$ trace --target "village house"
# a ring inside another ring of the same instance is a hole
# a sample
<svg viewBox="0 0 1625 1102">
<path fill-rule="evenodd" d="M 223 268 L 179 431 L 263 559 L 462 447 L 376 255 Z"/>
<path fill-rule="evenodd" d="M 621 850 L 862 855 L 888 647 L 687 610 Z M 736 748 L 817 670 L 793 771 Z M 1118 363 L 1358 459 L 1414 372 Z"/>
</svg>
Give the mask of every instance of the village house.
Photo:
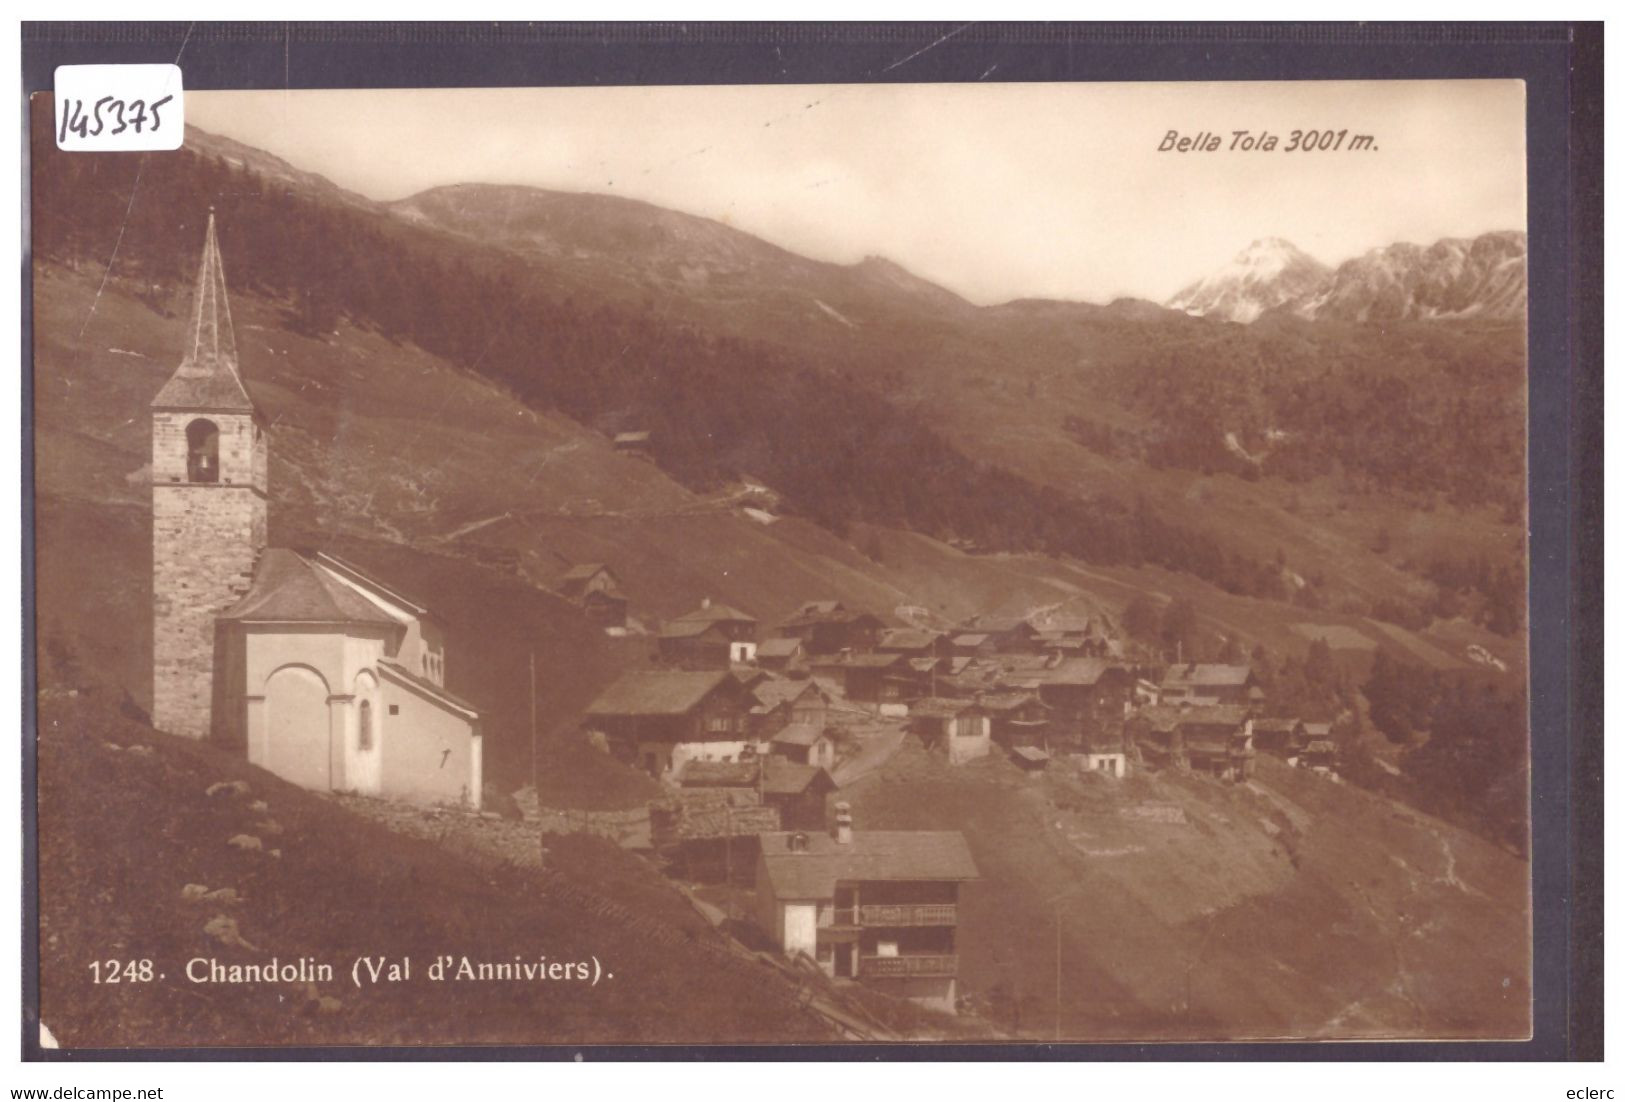
<svg viewBox="0 0 1625 1102">
<path fill-rule="evenodd" d="M 751 688 L 757 703 L 752 710 L 753 732 L 765 740 L 789 725 L 807 726 L 821 732 L 831 723 L 832 699 L 821 686 L 811 679 L 802 680 L 770 678 L 757 683 Z"/>
<path fill-rule="evenodd" d="M 910 727 L 922 740 L 928 749 L 943 748 L 950 764 L 956 765 L 987 756 L 991 745 L 991 721 L 986 711 L 972 701 L 946 698 L 925 698 L 912 703 L 910 714 Z"/>
<path fill-rule="evenodd" d="M 825 600 L 806 603 L 791 617 L 780 625 L 779 635 L 801 639 L 806 653 L 813 656 L 826 655 L 842 652 L 862 653 L 872 650 L 884 627 L 883 623 L 871 614 L 848 609 L 838 601 Z"/>
<path fill-rule="evenodd" d="M 1247 707 L 1238 705 L 1211 705 L 1179 706 L 1161 705 L 1143 708 L 1129 721 L 1128 728 L 1133 744 L 1141 759 L 1158 767 L 1186 769 L 1238 782 L 1252 775 L 1254 754 L 1252 723 Z"/>
<path fill-rule="evenodd" d="M 672 665 L 690 669 L 714 669 L 755 661 L 758 622 L 747 614 L 725 604 L 714 603 L 707 597 L 698 609 L 666 623 L 659 633 L 658 646 L 661 659 Z"/>
<path fill-rule="evenodd" d="M 967 658 L 989 657 L 998 653 L 997 641 L 987 633 L 966 631 L 951 635 L 948 642 L 948 651 L 951 656 Z"/>
<path fill-rule="evenodd" d="M 676 778 L 682 793 L 687 821 L 678 835 L 718 837 L 775 830 L 824 830 L 827 798 L 837 787 L 827 768 L 788 761 L 782 758 L 749 756 L 736 762 L 687 761 Z M 724 801 L 701 801 L 694 794 L 703 792 L 727 794 Z M 771 817 L 757 815 L 746 809 L 769 808 Z M 717 809 L 727 808 L 719 819 Z"/>
<path fill-rule="evenodd" d="M 1114 728 L 1105 728 L 1086 731 L 1075 746 L 1074 752 L 1087 770 L 1118 778 L 1126 777 L 1128 770 L 1128 753 L 1124 724 L 1120 719 Z"/>
<path fill-rule="evenodd" d="M 1099 658 L 1067 657 L 1058 660 L 1030 676 L 1043 703 L 1074 729 L 1095 726 L 1103 722 L 1120 720 L 1131 695 L 1132 680 L 1126 667 Z"/>
<path fill-rule="evenodd" d="M 979 615 L 965 622 L 961 628 L 966 632 L 986 636 L 987 641 L 995 652 L 1005 654 L 1036 653 L 1038 649 L 1038 632 L 1027 619 L 1017 616 Z"/>
<path fill-rule="evenodd" d="M 1159 686 L 1160 704 L 1169 705 L 1184 703 L 1195 704 L 1225 704 L 1248 705 L 1261 698 L 1256 679 L 1249 665 L 1206 663 L 1189 663 L 1172 665 L 1165 673 Z"/>
<path fill-rule="evenodd" d="M 151 402 L 153 575 L 153 725 L 174 735 L 214 741 L 294 784 L 320 791 L 354 791 L 388 798 L 479 807 L 483 791 L 480 712 L 445 688 L 445 631 L 436 616 L 397 589 L 332 555 L 267 546 L 269 443 L 267 427 L 241 379 L 214 219 L 210 212 L 183 361 Z"/>
<path fill-rule="evenodd" d="M 805 956 L 832 978 L 862 981 L 888 993 L 950 1014 L 957 1010 L 959 886 L 979 876 L 963 835 L 956 831 L 854 831 L 848 806 L 837 802 L 833 831 L 787 831 L 762 834 L 755 881 L 759 923 L 774 944 L 790 957 Z"/>
<path fill-rule="evenodd" d="M 838 788 L 828 769 L 819 765 L 793 762 L 777 757 L 768 757 L 761 760 L 761 795 L 764 805 L 776 809 L 783 829 L 793 831 L 822 831 L 827 821 L 827 797 Z"/>
<path fill-rule="evenodd" d="M 756 663 L 764 669 L 782 673 L 805 668 L 805 649 L 800 639 L 789 637 L 775 637 L 761 641 L 757 647 Z"/>
<path fill-rule="evenodd" d="M 877 653 L 890 654 L 901 654 L 914 659 L 928 658 L 933 660 L 946 656 L 948 649 L 946 636 L 939 632 L 910 628 L 897 628 L 884 631 L 878 639 L 874 648 Z"/>
<path fill-rule="evenodd" d="M 902 654 L 843 654 L 814 659 L 813 670 L 816 675 L 827 678 L 840 687 L 841 694 L 849 702 L 866 706 L 881 716 L 900 717 L 908 714 L 908 701 L 917 695 L 920 678 Z"/>
<path fill-rule="evenodd" d="M 620 586 L 619 580 L 608 567 L 600 563 L 586 563 L 573 566 L 562 574 L 554 583 L 554 589 L 560 596 L 581 608 L 589 622 L 603 628 L 625 628 L 627 620 L 628 601 Z"/>
<path fill-rule="evenodd" d="M 790 762 L 832 770 L 835 765 L 835 743 L 824 728 L 805 724 L 792 724 L 774 733 L 770 743 L 770 754 Z"/>
<path fill-rule="evenodd" d="M 1308 742 L 1305 725 L 1298 718 L 1260 718 L 1253 721 L 1254 740 L 1256 748 L 1290 760 L 1298 756 Z"/>
<path fill-rule="evenodd" d="M 993 741 L 1008 749 L 1020 746 L 1048 747 L 1051 715 L 1036 693 L 1028 691 L 981 693 L 975 700 L 991 719 L 991 734 Z"/>
<path fill-rule="evenodd" d="M 603 734 L 611 754 L 659 779 L 673 779 L 689 761 L 736 762 L 748 751 L 757 753 L 757 743 L 748 730 L 748 712 L 754 697 L 728 670 L 700 671 L 659 669 L 626 672 L 586 708 L 585 730 Z"/>
<path fill-rule="evenodd" d="M 1330 773 L 1335 769 L 1337 750 L 1336 744 L 1332 737 L 1332 725 L 1328 723 L 1305 723 L 1304 728 L 1305 745 L 1299 757 L 1299 765 L 1319 773 Z"/>
</svg>

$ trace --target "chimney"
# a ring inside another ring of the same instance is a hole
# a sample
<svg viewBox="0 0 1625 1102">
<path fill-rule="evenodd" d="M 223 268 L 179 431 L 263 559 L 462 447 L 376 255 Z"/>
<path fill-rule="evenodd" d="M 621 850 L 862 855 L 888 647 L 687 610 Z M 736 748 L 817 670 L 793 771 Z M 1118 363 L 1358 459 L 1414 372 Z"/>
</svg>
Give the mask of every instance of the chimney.
<svg viewBox="0 0 1625 1102">
<path fill-rule="evenodd" d="M 708 596 L 702 598 L 700 605 L 701 610 L 708 610 L 711 606 L 711 598 Z"/>
<path fill-rule="evenodd" d="M 849 802 L 841 801 L 835 804 L 835 821 L 834 840 L 841 845 L 849 845 L 852 840 L 852 817 Z"/>
</svg>

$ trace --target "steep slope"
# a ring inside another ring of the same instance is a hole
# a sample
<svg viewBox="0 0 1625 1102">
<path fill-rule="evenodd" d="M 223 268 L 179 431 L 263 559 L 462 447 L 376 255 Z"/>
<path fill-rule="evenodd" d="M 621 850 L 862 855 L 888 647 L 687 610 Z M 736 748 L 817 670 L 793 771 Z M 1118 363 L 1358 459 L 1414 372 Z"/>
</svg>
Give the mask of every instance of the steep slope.
<svg viewBox="0 0 1625 1102">
<path fill-rule="evenodd" d="M 166 737 L 109 709 L 97 694 L 48 699 L 40 714 L 39 775 L 41 1018 L 64 1047 L 167 1046 L 536 1044 L 834 1040 L 830 1028 L 805 1010 L 803 993 L 773 970 L 740 957 L 687 902 L 637 859 L 583 835 L 549 840 L 546 870 L 401 837 L 206 745 Z M 438 957 L 467 958 L 474 963 L 548 962 L 599 965 L 599 980 L 476 980 L 434 979 L 427 970 Z M 313 982 L 190 983 L 187 974 L 208 977 L 210 960 L 225 968 L 266 964 L 331 966 L 332 979 Z M 371 984 L 360 957 L 397 965 L 410 958 L 410 978 Z M 106 960 L 153 962 L 109 987 Z M 259 847 L 230 843 L 251 836 Z"/>
<path fill-rule="evenodd" d="M 1242 323 L 1251 323 L 1265 311 L 1301 300 L 1322 288 L 1331 271 L 1328 267 L 1281 238 L 1272 237 L 1255 241 L 1240 253 L 1226 266 L 1181 290 L 1167 304 L 1170 309 Z"/>
<path fill-rule="evenodd" d="M 1522 1038 L 1530 1028 L 1528 865 L 1477 837 L 1374 796 L 1261 755 L 1256 779 L 1238 786 L 1188 774 L 1140 773 L 1123 780 L 1051 770 L 1034 778 L 995 758 L 953 768 L 913 746 L 847 791 L 858 829 L 959 829 L 967 835 L 982 878 L 963 892 L 960 932 L 961 975 L 979 1010 L 1019 1036 L 1099 1039 Z"/>
</svg>

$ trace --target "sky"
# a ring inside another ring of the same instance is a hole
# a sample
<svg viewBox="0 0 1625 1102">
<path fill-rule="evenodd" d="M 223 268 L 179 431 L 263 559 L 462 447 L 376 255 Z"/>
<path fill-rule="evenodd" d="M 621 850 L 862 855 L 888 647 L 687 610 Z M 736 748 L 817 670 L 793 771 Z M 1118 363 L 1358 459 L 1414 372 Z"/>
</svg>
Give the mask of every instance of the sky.
<svg viewBox="0 0 1625 1102">
<path fill-rule="evenodd" d="M 451 183 L 485 182 L 621 195 L 725 222 L 800 254 L 844 264 L 879 254 L 980 304 L 1036 296 L 1102 302 L 1129 295 L 1159 301 L 1223 265 L 1255 239 L 1279 236 L 1332 265 L 1397 240 L 1418 243 L 1526 226 L 1523 83 L 1466 81 L 886 85 L 187 92 L 186 122 L 260 148 L 373 199 L 390 200 Z M 1285 152 L 1293 130 L 1349 131 L 1341 151 Z M 1192 138 L 1205 131 L 1222 135 L 1220 152 L 1158 152 L 1170 130 Z M 1274 151 L 1230 149 L 1235 130 L 1278 137 Z M 1371 135 L 1370 149 L 1351 150 L 1352 135 Z"/>
</svg>

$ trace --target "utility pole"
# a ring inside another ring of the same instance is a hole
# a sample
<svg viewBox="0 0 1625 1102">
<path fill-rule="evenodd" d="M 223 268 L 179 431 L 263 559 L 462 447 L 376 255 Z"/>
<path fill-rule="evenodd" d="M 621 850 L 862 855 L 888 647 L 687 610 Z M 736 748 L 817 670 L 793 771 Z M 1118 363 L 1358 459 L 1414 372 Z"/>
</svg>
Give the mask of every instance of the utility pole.
<svg viewBox="0 0 1625 1102">
<path fill-rule="evenodd" d="M 1055 931 L 1056 937 L 1055 970 L 1054 1040 L 1058 1043 L 1061 1039 L 1060 1017 L 1061 999 L 1061 915 L 1060 900 L 1055 902 Z"/>
</svg>

